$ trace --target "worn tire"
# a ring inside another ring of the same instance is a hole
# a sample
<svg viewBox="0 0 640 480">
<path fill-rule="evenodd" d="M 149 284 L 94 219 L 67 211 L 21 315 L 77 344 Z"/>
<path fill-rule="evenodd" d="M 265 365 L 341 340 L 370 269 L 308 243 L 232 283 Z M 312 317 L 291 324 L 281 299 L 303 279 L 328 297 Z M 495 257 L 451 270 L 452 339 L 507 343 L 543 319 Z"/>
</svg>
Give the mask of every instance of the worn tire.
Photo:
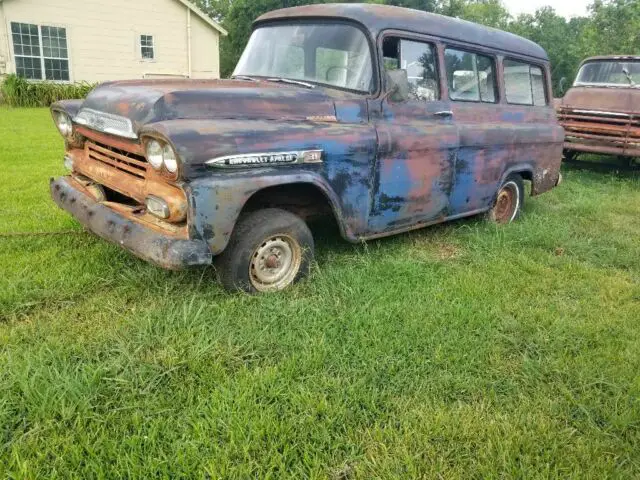
<svg viewBox="0 0 640 480">
<path fill-rule="evenodd" d="M 229 291 L 242 291 L 253 293 L 275 291 L 284 289 L 308 275 L 314 256 L 314 244 L 313 237 L 306 223 L 298 216 L 285 210 L 274 208 L 268 208 L 244 214 L 237 222 L 227 247 L 216 259 L 215 264 L 220 282 Z M 285 271 L 282 281 L 268 285 L 260 282 L 267 276 L 279 269 Z M 285 258 L 281 263 L 279 253 Z M 268 267 L 277 265 L 272 269 Z"/>
<path fill-rule="evenodd" d="M 496 193 L 492 206 L 487 215 L 488 219 L 493 222 L 499 224 L 505 224 L 510 223 L 517 219 L 520 215 L 521 209 L 524 203 L 524 183 L 522 177 L 518 174 L 511 174 L 505 179 Z"/>
</svg>

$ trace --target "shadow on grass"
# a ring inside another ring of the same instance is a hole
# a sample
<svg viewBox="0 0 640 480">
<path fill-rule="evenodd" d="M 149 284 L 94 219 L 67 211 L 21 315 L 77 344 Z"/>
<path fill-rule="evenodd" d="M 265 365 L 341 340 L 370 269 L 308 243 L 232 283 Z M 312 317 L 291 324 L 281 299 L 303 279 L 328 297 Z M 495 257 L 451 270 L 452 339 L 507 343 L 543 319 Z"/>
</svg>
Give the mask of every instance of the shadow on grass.
<svg viewBox="0 0 640 480">
<path fill-rule="evenodd" d="M 335 220 L 329 218 L 316 220 L 310 223 L 315 243 L 315 254 L 317 262 L 321 263 L 325 262 L 332 256 L 347 256 L 356 252 L 361 253 L 366 252 L 370 256 L 391 254 L 395 250 L 399 250 L 413 245 L 416 239 L 427 240 L 440 240 L 464 226 L 474 227 L 485 224 L 484 215 L 476 215 L 430 226 L 365 242 L 352 243 L 342 238 L 339 228 Z M 213 288 L 221 294 L 225 293 L 218 281 L 215 266 L 199 267 L 176 272 L 168 271 L 149 265 L 148 268 L 153 269 L 152 276 L 161 276 L 168 280 L 176 282 L 178 286 L 193 294 Z M 140 269 L 147 270 L 144 260 L 136 260 L 136 264 L 140 261 Z"/>
<path fill-rule="evenodd" d="M 578 171 L 587 171 L 612 175 L 618 178 L 629 179 L 633 179 L 640 178 L 640 163 L 634 162 L 629 158 L 614 156 L 582 155 L 579 158 L 571 160 L 563 160 L 563 169 Z"/>
<path fill-rule="evenodd" d="M 316 251 L 316 257 L 320 261 L 330 253 L 346 254 L 373 246 L 382 254 L 388 254 L 395 250 L 414 245 L 416 239 L 440 241 L 462 228 L 474 228 L 486 224 L 484 213 L 426 226 L 405 232 L 362 242 L 352 243 L 342 238 L 335 220 L 329 219 L 313 222 L 310 227 L 314 236 Z"/>
</svg>

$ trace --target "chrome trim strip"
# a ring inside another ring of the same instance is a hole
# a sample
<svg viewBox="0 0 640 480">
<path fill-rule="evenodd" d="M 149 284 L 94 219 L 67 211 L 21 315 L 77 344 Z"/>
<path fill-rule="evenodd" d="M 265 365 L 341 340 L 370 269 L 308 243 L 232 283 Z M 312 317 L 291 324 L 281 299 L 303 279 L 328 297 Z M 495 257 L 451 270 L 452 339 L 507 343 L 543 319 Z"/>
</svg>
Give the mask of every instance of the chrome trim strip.
<svg viewBox="0 0 640 480">
<path fill-rule="evenodd" d="M 630 117 L 630 115 L 625 113 L 613 112 L 603 111 L 591 110 L 574 109 L 569 112 L 578 113 L 588 114 L 603 115 L 615 116 L 624 117 Z"/>
<path fill-rule="evenodd" d="M 640 88 L 640 85 L 635 84 L 613 83 L 605 83 L 583 82 L 579 82 L 575 81 L 573 86 L 580 87 L 588 87 L 619 88 L 633 88 L 635 89 Z"/>
</svg>

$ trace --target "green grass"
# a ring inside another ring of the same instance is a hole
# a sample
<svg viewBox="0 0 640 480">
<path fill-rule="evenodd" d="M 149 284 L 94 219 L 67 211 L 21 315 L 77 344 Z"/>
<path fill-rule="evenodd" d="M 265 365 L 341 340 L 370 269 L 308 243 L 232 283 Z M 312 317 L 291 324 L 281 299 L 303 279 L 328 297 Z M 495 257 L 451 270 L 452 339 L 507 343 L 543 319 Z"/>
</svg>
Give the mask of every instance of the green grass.
<svg viewBox="0 0 640 480">
<path fill-rule="evenodd" d="M 164 272 L 87 233 L 48 199 L 48 177 L 62 173 L 62 142 L 45 110 L 0 110 L 0 268 L 0 478 L 361 478 L 639 478 L 640 466 L 640 181 L 632 175 L 566 169 L 563 186 L 527 202 L 521 221 L 501 229 L 475 218 L 353 247 L 341 241 L 333 231 L 318 230 L 318 263 L 310 280 L 284 293 L 265 296 L 228 295 L 214 282 L 212 271 Z M 68 232 L 57 235 L 6 236 L 15 233 Z"/>
</svg>

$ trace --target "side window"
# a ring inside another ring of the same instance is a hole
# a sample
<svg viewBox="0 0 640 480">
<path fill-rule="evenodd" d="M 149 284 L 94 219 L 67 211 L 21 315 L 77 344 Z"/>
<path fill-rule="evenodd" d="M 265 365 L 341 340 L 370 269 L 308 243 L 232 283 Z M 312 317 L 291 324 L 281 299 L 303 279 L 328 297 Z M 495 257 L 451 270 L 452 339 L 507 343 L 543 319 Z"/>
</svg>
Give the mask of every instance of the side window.
<svg viewBox="0 0 640 480">
<path fill-rule="evenodd" d="M 383 48 L 384 66 L 385 70 L 391 70 L 402 69 L 406 70 L 411 90 L 410 91 L 412 98 L 425 101 L 437 100 L 439 96 L 439 87 L 436 64 L 436 57 L 434 45 L 427 43 L 392 37 L 384 39 Z"/>
<path fill-rule="evenodd" d="M 490 103 L 496 103 L 496 80 L 494 63 L 491 57 L 461 50 L 446 48 L 445 53 L 445 62 L 450 99 L 460 101 L 472 101 Z"/>
<path fill-rule="evenodd" d="M 543 106 L 547 104 L 545 88 L 545 78 L 543 70 L 540 67 L 531 65 L 527 63 L 506 59 L 505 58 L 504 63 L 505 90 L 507 102 L 513 104 Z"/>
<path fill-rule="evenodd" d="M 532 85 L 533 101 L 534 105 L 539 106 L 543 106 L 547 104 L 546 99 L 545 88 L 544 75 L 543 71 L 540 67 L 536 67 L 532 66 L 530 70 L 531 76 Z"/>
</svg>

